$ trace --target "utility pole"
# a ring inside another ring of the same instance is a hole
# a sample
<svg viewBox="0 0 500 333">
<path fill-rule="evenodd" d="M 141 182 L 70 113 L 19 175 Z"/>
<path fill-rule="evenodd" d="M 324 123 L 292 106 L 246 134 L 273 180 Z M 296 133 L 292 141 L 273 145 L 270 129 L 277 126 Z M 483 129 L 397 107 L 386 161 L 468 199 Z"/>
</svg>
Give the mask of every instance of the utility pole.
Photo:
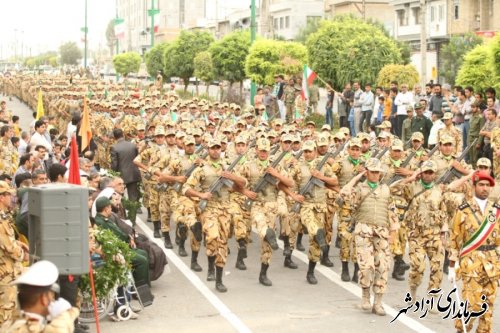
<svg viewBox="0 0 500 333">
<path fill-rule="evenodd" d="M 420 0 L 420 20 L 421 28 L 420 41 L 421 63 L 421 86 L 425 88 L 427 73 L 426 74 L 427 67 L 427 61 L 426 57 L 427 49 L 427 43 L 426 20 L 426 0 Z"/>
<path fill-rule="evenodd" d="M 151 40 L 150 45 L 152 49 L 154 45 L 155 32 L 154 31 L 154 16 L 159 13 L 159 9 L 155 9 L 154 2 L 154 0 L 151 0 L 151 8 L 152 9 L 148 10 L 148 15 L 151 16 L 151 29 L 150 34 L 151 32 Z"/>
<path fill-rule="evenodd" d="M 86 70 L 87 66 L 87 36 L 88 32 L 87 21 L 87 0 L 85 0 L 85 17 L 84 36 L 84 67 Z"/>
<path fill-rule="evenodd" d="M 362 16 L 363 20 L 366 20 L 366 5 L 365 0 L 362 0 Z"/>
<path fill-rule="evenodd" d="M 255 0 L 251 0 L 251 43 L 252 45 L 256 38 L 256 9 Z M 251 105 L 254 105 L 254 97 L 256 94 L 256 87 L 255 82 L 251 81 L 251 88 L 250 101 Z"/>
</svg>

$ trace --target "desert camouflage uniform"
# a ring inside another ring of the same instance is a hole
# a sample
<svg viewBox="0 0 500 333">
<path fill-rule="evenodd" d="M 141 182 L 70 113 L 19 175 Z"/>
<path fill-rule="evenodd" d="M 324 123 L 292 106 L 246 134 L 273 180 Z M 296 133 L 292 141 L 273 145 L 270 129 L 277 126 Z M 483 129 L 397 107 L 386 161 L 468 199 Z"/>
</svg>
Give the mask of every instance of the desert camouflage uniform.
<svg viewBox="0 0 500 333">
<path fill-rule="evenodd" d="M 19 156 L 17 149 L 13 145 L 9 139 L 6 144 L 3 140 L 0 144 L 0 173 L 4 173 L 13 176 L 18 166 Z"/>
<path fill-rule="evenodd" d="M 461 154 L 462 150 L 462 131 L 461 131 L 454 126 L 452 124 L 450 128 L 445 127 L 440 129 L 438 132 L 437 138 L 437 142 L 440 142 L 442 137 L 445 135 L 448 135 L 452 137 L 454 141 L 453 143 L 454 147 L 454 150 L 452 154 L 455 156 L 459 156 Z"/>
<path fill-rule="evenodd" d="M 49 323 L 42 322 L 37 318 L 30 318 L 30 316 L 23 312 L 17 312 L 13 318 L 0 327 L 0 332 L 13 333 L 36 333 L 40 332 L 47 333 L 62 333 L 73 332 L 74 328 L 74 324 L 79 315 L 79 309 L 75 307 L 63 312 L 55 318 Z"/>
<path fill-rule="evenodd" d="M 8 212 L 0 211 L 0 324 L 11 318 L 14 310 L 16 309 L 17 299 L 17 287 L 10 285 L 22 272 L 22 261 L 24 257 L 24 251 L 15 238 L 14 230 L 11 224 L 14 223 L 12 217 Z"/>
<path fill-rule="evenodd" d="M 493 170 L 494 174 L 497 179 L 500 175 L 500 158 L 496 154 L 497 151 L 500 151 L 500 127 L 495 127 L 492 132 L 491 135 L 491 147 L 493 151 Z"/>
<path fill-rule="evenodd" d="M 493 201 L 488 200 L 484 215 L 474 199 L 461 206 L 454 217 L 450 240 L 450 261 L 455 261 L 455 267 L 460 267 L 456 277 L 462 278 L 463 283 L 461 300 L 469 302 L 469 311 L 480 312 L 483 301 L 481 298 L 484 294 L 486 297 L 485 301 L 488 305 L 488 309 L 479 319 L 479 323 L 476 332 L 481 333 L 493 332 L 492 319 L 497 288 L 500 277 L 500 225 L 498 220 L 496 211 L 498 206 L 495 207 Z M 486 217 L 491 221 L 496 221 L 494 229 L 480 247 L 464 256 L 460 257 L 460 251 L 464 245 L 480 227 L 476 217 L 482 223 Z M 457 320 L 454 325 L 458 332 L 462 332 L 462 324 L 460 320 Z M 471 331 L 474 320 L 473 317 L 468 324 L 467 331 Z"/>
</svg>

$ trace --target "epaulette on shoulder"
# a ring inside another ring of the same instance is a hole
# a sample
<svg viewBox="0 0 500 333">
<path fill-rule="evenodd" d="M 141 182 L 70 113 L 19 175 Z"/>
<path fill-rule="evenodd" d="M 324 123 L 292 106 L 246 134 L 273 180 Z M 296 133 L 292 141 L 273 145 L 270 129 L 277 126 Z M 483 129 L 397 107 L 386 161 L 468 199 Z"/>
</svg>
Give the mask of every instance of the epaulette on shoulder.
<svg viewBox="0 0 500 333">
<path fill-rule="evenodd" d="M 465 202 L 461 204 L 458 208 L 461 210 L 463 210 L 469 207 L 469 204 L 466 202 Z"/>
<path fill-rule="evenodd" d="M 498 209 L 500 209 L 500 203 L 497 202 L 492 206 Z"/>
</svg>

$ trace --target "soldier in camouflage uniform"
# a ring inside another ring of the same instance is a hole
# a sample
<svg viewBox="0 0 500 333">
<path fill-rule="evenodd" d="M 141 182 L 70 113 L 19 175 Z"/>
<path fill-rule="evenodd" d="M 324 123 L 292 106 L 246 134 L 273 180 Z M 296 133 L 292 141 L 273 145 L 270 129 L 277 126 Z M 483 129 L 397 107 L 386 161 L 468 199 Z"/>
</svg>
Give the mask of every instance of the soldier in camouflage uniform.
<svg viewBox="0 0 500 333">
<path fill-rule="evenodd" d="M 197 197 L 207 201 L 207 205 L 201 216 L 203 230 L 206 237 L 206 251 L 209 263 L 208 270 L 207 281 L 216 281 L 216 290 L 220 292 L 228 291 L 222 281 L 223 269 L 227 260 L 228 250 L 228 241 L 232 216 L 231 211 L 228 207 L 229 195 L 229 191 L 227 187 L 223 186 L 219 195 L 214 195 L 208 190 L 213 183 L 217 180 L 219 176 L 233 181 L 235 186 L 239 188 L 245 187 L 246 183 L 245 179 L 225 170 L 227 165 L 220 157 L 221 151 L 221 142 L 213 138 L 208 144 L 209 157 L 205 163 L 200 167 L 196 169 L 186 182 L 182 190 L 184 194 L 190 197 Z"/>
<path fill-rule="evenodd" d="M 491 134 L 491 147 L 493 151 L 493 172 L 495 176 L 496 179 L 500 179 L 500 126 L 496 126 L 493 130 Z M 498 123 L 498 119 L 497 117 L 497 121 Z"/>
<path fill-rule="evenodd" d="M 462 142 L 462 132 L 453 125 L 453 114 L 450 112 L 446 112 L 442 119 L 446 127 L 439 129 L 437 139 L 440 143 L 442 136 L 447 135 L 453 138 L 453 144 L 454 146 L 453 155 L 457 156 L 461 154 L 462 148 L 463 147 Z"/>
<path fill-rule="evenodd" d="M 1 145 L 0 150 L 0 173 L 9 174 L 7 175 L 13 176 L 18 166 L 18 161 L 19 159 L 17 150 L 14 146 L 11 141 L 13 134 L 13 129 L 9 125 L 5 125 L 0 128 Z"/>
<path fill-rule="evenodd" d="M 337 186 L 338 182 L 329 165 L 325 164 L 321 170 L 316 169 L 317 165 L 321 162 L 322 158 L 317 157 L 316 145 L 314 141 L 308 140 L 303 144 L 304 160 L 299 162 L 289 171 L 289 175 L 295 182 L 295 187 L 297 193 L 293 192 L 286 188 L 282 189 L 295 201 L 301 203 L 300 216 L 301 223 L 307 228 L 309 237 L 309 255 L 308 253 L 309 265 L 306 277 L 309 284 L 317 284 L 317 280 L 314 274 L 316 263 L 320 260 L 321 254 L 327 251 L 326 237 L 324 227 L 327 209 L 326 204 L 326 190 L 324 187 L 314 186 L 312 195 L 302 196 L 299 192 L 307 183 L 312 176 L 324 182 L 328 186 Z"/>
<path fill-rule="evenodd" d="M 13 227 L 14 222 L 11 213 L 11 196 L 16 192 L 5 182 L 0 180 L 0 324 L 11 318 L 14 310 L 16 309 L 17 299 L 17 287 L 10 284 L 22 273 L 22 262 L 29 260 L 29 255 L 28 246 L 22 243 L 16 239 Z"/>
<path fill-rule="evenodd" d="M 419 285 L 421 284 L 426 265 L 425 262 L 426 256 L 429 260 L 430 270 L 430 278 L 427 290 L 440 289 L 443 275 L 442 266 L 444 262 L 444 249 L 446 245 L 446 238 L 448 230 L 446 200 L 440 187 L 434 184 L 437 167 L 435 162 L 430 160 L 423 163 L 421 169 L 412 176 L 392 185 L 402 191 L 405 200 L 410 204 L 406 218 L 406 222 L 408 230 L 410 264 L 409 283 L 412 297 L 416 300 L 416 292 Z"/>
<path fill-rule="evenodd" d="M 267 277 L 267 273 L 272 255 L 272 251 L 278 249 L 275 231 L 276 227 L 275 223 L 278 209 L 278 193 L 280 184 L 287 187 L 293 187 L 293 181 L 287 177 L 283 170 L 278 166 L 274 168 L 270 166 L 269 154 L 271 147 L 269 140 L 265 138 L 257 139 L 256 145 L 258 158 L 247 162 L 239 169 L 239 174 L 247 180 L 249 190 L 247 195 L 253 200 L 250 214 L 252 223 L 254 225 L 261 240 L 261 269 L 259 277 L 259 282 L 265 286 L 271 286 L 273 282 Z M 251 190 L 256 184 L 265 173 L 267 173 L 279 181 L 278 186 L 269 185 L 260 193 L 256 193 Z"/>
<path fill-rule="evenodd" d="M 390 256 L 390 245 L 396 236 L 399 225 L 395 205 L 388 186 L 379 182 L 384 169 L 379 159 L 371 158 L 365 164 L 366 171 L 353 178 L 340 192 L 345 202 L 349 202 L 355 223 L 354 234 L 356 247 L 357 261 L 360 267 L 359 282 L 362 288 L 362 299 L 361 308 L 366 311 L 371 309 L 373 313 L 382 316 L 386 315 L 382 302 L 383 295 L 386 291 Z M 370 288 L 374 288 L 375 298 L 373 308 L 370 302 Z M 356 184 L 366 172 L 366 181 Z"/>
<path fill-rule="evenodd" d="M 453 219 L 450 237 L 450 243 L 449 280 L 454 282 L 456 277 L 463 280 L 461 300 L 468 301 L 470 311 L 480 312 L 484 301 L 488 306 L 488 310 L 478 319 L 479 323 L 476 332 L 481 333 L 493 332 L 492 324 L 497 287 L 500 276 L 500 255 L 499 251 L 500 245 L 500 225 L 498 220 L 500 205 L 488 199 L 489 192 L 496 182 L 487 174 L 481 171 L 473 174 L 472 178 L 474 198 L 466 201 L 460 206 Z M 455 325 L 457 332 L 463 332 L 461 320 L 457 318 Z M 467 326 L 467 332 L 471 332 L 474 319 L 473 317 Z M 484 228 L 479 231 L 482 224 Z"/>
<path fill-rule="evenodd" d="M 340 197 L 336 204 L 339 206 L 338 223 L 337 229 L 340 237 L 340 258 L 342 265 L 341 279 L 346 282 L 352 280 L 349 273 L 348 262 L 351 260 L 354 264 L 354 268 L 353 281 L 357 282 L 358 277 L 359 267 L 356 261 L 355 245 L 353 243 L 353 234 L 349 231 L 351 216 L 351 208 L 349 205 L 349 201 L 343 201 Z M 364 161 L 360 159 L 361 151 L 361 143 L 359 139 L 353 138 L 349 143 L 346 156 L 333 165 L 333 170 L 337 177 L 341 188 L 347 184 L 354 176 L 364 171 Z"/>
</svg>

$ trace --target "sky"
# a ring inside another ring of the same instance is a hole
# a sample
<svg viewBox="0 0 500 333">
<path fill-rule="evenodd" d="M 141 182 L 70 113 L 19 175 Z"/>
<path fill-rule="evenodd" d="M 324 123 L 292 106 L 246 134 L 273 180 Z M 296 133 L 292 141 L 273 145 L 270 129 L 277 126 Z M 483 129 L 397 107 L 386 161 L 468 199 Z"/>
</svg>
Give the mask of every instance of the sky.
<svg viewBox="0 0 500 333">
<path fill-rule="evenodd" d="M 1 0 L 0 5 L 0 11 L 2 15 L 0 19 L 0 59 L 4 59 L 15 54 L 16 49 L 18 55 L 23 51 L 24 56 L 35 55 L 46 51 L 57 50 L 62 43 L 69 41 L 74 41 L 78 43 L 79 47 L 83 48 L 80 29 L 85 26 L 85 0 Z M 89 46 L 96 50 L 101 43 L 102 48 L 106 48 L 105 30 L 109 21 L 115 17 L 115 0 L 87 0 L 87 21 Z"/>
</svg>

